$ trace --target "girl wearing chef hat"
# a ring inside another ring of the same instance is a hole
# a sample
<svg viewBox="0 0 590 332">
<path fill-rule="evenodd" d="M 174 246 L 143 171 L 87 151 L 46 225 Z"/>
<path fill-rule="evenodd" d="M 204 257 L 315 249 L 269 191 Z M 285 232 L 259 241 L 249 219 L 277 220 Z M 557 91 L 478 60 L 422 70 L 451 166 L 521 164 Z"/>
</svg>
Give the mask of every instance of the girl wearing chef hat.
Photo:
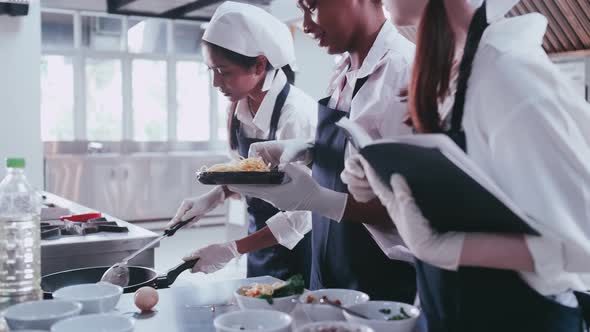
<svg viewBox="0 0 590 332">
<path fill-rule="evenodd" d="M 510 18 L 503 17 L 519 0 L 489 0 L 479 7 L 466 0 L 430 0 L 426 8 L 418 35 L 417 56 L 409 92 L 410 115 L 415 128 L 422 133 L 447 131 L 481 169 L 530 217 L 531 224 L 542 236 L 508 235 L 481 233 L 435 232 L 421 213 L 404 178 L 394 173 L 388 187 L 380 182 L 371 166 L 360 156 L 351 157 L 362 164 L 368 183 L 386 207 L 402 238 L 416 258 L 420 300 L 430 331 L 583 331 L 579 292 L 590 288 L 590 185 L 590 106 L 574 90 L 541 48 L 548 20 L 539 13 Z M 447 94 L 449 83 L 449 73 L 457 46 L 465 44 L 449 130 L 441 123 L 436 107 Z M 368 199 L 363 186 L 348 186 L 351 193 Z M 447 55 L 433 58 L 433 54 Z"/>
<path fill-rule="evenodd" d="M 286 75 L 295 61 L 293 39 L 287 26 L 265 11 L 255 6 L 228 1 L 219 6 L 207 27 L 203 37 L 205 61 L 213 73 L 213 84 L 232 102 L 228 118 L 229 138 L 231 149 L 238 152 L 241 157 L 247 157 L 249 148 L 252 143 L 270 140 L 281 140 L 297 138 L 306 139 L 313 137 L 314 132 L 313 115 L 307 111 L 317 108 L 317 102 L 289 83 Z M 247 277 L 269 275 L 285 280 L 295 273 L 309 277 L 309 234 L 292 250 L 279 246 L 253 252 L 248 255 Z M 269 224 L 293 222 L 298 223 L 308 223 L 309 214 L 305 212 L 292 212 L 282 213 L 270 204 L 256 198 L 246 197 L 249 222 L 249 233 L 255 233 Z M 184 259 L 200 258 L 192 271 L 210 273 L 222 268 L 228 261 L 250 250 L 233 241 L 209 246 L 196 251 Z M 221 204 L 231 194 L 224 186 L 218 186 L 205 195 L 184 200 L 169 226 L 195 217 L 196 221 Z"/>
</svg>

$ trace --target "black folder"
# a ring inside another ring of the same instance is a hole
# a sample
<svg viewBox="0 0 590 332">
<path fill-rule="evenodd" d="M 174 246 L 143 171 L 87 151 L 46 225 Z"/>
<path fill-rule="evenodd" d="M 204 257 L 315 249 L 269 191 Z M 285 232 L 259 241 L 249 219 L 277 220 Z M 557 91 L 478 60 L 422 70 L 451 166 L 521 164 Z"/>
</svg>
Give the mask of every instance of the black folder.
<svg viewBox="0 0 590 332">
<path fill-rule="evenodd" d="M 406 179 L 411 189 L 416 202 L 425 217 L 434 229 L 440 232 L 456 231 L 463 232 L 482 232 L 523 234 L 540 235 L 525 220 L 526 216 L 522 212 L 516 213 L 466 172 L 454 162 L 437 147 L 428 147 L 404 142 L 402 137 L 398 142 L 388 141 L 376 142 L 367 144 L 355 141 L 353 145 L 357 146 L 361 154 L 371 165 L 384 183 L 389 186 L 391 175 L 400 173 Z M 412 142 L 419 141 L 420 137 L 415 135 L 407 141 Z M 439 138 L 443 141 L 448 138 L 430 135 L 430 139 Z M 354 136 L 347 129 L 347 136 L 354 141 Z M 453 150 L 455 157 L 459 156 L 457 151 Z"/>
</svg>

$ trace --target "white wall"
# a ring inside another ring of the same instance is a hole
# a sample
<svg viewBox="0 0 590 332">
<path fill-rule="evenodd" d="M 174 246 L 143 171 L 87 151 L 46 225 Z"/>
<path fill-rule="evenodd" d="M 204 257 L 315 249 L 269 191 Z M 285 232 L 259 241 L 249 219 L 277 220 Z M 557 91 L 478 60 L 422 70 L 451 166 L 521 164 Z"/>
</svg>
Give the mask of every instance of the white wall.
<svg viewBox="0 0 590 332">
<path fill-rule="evenodd" d="M 303 16 L 301 10 L 297 8 L 297 1 L 293 0 L 273 0 L 270 5 L 269 11 L 276 17 L 285 22 L 292 22 L 296 21 L 301 20 Z"/>
<path fill-rule="evenodd" d="M 326 93 L 331 76 L 335 66 L 334 56 L 328 55 L 325 50 L 317 45 L 317 42 L 305 34 L 299 29 L 294 29 L 294 39 L 298 71 L 296 77 L 296 86 L 304 91 L 317 100 L 326 97 Z"/>
<path fill-rule="evenodd" d="M 0 159 L 1 167 L 0 175 L 4 175 L 3 166 L 5 157 L 25 157 L 27 162 L 27 174 L 31 182 L 38 188 L 43 188 L 43 158 L 40 125 L 40 36 L 41 27 L 40 20 L 39 0 L 31 0 L 28 16 L 19 17 L 0 16 L 0 151 Z"/>
</svg>

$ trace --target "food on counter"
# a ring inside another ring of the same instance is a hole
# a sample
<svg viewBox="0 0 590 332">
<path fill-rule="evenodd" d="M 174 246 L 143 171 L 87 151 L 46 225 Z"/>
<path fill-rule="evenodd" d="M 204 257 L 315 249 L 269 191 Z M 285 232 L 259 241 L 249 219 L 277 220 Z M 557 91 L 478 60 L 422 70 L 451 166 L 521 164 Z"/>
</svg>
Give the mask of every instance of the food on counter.
<svg viewBox="0 0 590 332">
<path fill-rule="evenodd" d="M 385 319 L 390 321 L 401 320 L 407 319 L 412 317 L 412 316 L 406 313 L 404 309 L 405 308 L 400 308 L 400 313 L 387 318 Z M 386 315 L 390 315 L 392 312 L 392 310 L 388 308 L 383 308 L 385 309 L 380 309 L 379 312 Z"/>
<path fill-rule="evenodd" d="M 346 327 L 338 326 L 331 326 L 333 327 L 327 326 L 320 326 L 322 327 L 317 327 L 309 330 L 308 332 L 361 332 L 361 330 L 359 329 L 351 329 Z"/>
<path fill-rule="evenodd" d="M 327 302 L 331 302 L 337 305 L 342 305 L 342 302 L 338 299 L 330 299 L 326 296 L 322 296 L 321 298 L 322 300 Z M 321 303 L 316 297 L 312 296 L 308 296 L 306 300 L 306 303 L 311 304 Z"/>
<path fill-rule="evenodd" d="M 286 282 L 278 282 L 271 284 L 253 284 L 249 286 L 241 287 L 238 291 L 239 294 L 248 297 L 266 299 L 269 304 L 273 304 L 273 298 L 285 297 L 295 295 L 302 294 L 304 290 L 304 281 L 302 275 L 295 275 L 287 280 Z"/>
<path fill-rule="evenodd" d="M 159 301 L 159 296 L 157 291 L 151 287 L 147 286 L 139 289 L 135 292 L 134 299 L 135 304 L 142 312 L 147 311 L 151 311 Z"/>
<path fill-rule="evenodd" d="M 218 164 L 208 167 L 205 166 L 201 168 L 200 172 L 266 172 L 271 171 L 270 165 L 265 163 L 263 159 L 259 157 L 254 158 L 247 158 L 223 164 Z"/>
</svg>

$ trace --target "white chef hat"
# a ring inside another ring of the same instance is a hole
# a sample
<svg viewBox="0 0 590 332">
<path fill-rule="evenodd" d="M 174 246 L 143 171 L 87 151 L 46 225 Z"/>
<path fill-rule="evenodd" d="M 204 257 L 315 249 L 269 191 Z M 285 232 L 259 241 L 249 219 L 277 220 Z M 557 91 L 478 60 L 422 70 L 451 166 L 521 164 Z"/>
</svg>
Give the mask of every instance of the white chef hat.
<svg viewBox="0 0 590 332">
<path fill-rule="evenodd" d="M 486 9 L 487 19 L 488 23 L 492 23 L 504 17 L 520 0 L 486 0 Z M 480 7 L 484 0 L 470 0 L 470 3 L 476 7 Z"/>
<path fill-rule="evenodd" d="M 230 1 L 226 1 L 216 10 L 204 33 L 203 40 L 245 56 L 252 57 L 264 55 L 275 70 L 268 71 L 263 87 L 263 91 L 269 90 L 276 71 L 287 65 L 295 66 L 295 54 L 292 35 L 288 27 L 278 19 L 259 7 L 247 4 Z"/>
</svg>

